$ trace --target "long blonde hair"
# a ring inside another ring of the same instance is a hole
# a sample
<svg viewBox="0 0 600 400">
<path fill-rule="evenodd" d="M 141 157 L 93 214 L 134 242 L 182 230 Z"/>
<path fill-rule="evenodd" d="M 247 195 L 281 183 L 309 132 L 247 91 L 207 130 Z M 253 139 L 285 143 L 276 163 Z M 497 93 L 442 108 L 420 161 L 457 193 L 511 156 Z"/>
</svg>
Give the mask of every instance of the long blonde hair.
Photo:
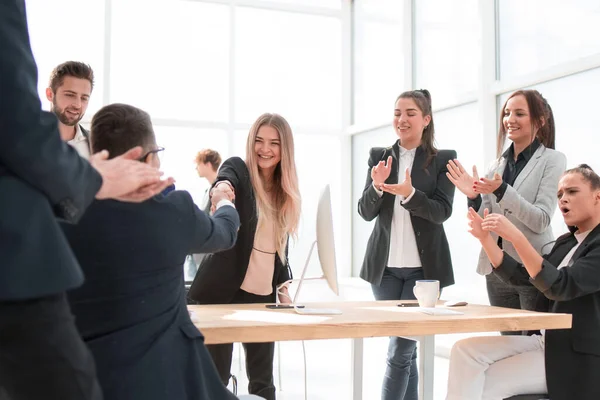
<svg viewBox="0 0 600 400">
<path fill-rule="evenodd" d="M 258 228 L 268 220 L 274 221 L 277 252 L 284 265 L 286 261 L 285 251 L 288 237 L 297 238 L 301 207 L 301 200 L 295 162 L 293 137 L 291 127 L 283 117 L 277 114 L 265 113 L 256 120 L 250 129 L 247 141 L 246 152 L 246 161 L 255 195 L 258 214 Z M 274 171 L 272 197 L 266 192 L 263 180 L 259 172 L 257 156 L 255 150 L 255 142 L 259 129 L 265 125 L 273 128 L 278 132 L 280 140 L 281 159 Z"/>
</svg>

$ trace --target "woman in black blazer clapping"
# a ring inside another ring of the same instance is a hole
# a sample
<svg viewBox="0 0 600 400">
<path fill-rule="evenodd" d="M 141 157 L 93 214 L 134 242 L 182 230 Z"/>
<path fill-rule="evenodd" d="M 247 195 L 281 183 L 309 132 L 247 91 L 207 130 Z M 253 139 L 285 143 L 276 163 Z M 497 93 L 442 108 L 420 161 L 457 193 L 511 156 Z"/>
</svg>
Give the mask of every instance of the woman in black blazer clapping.
<svg viewBox="0 0 600 400">
<path fill-rule="evenodd" d="M 367 246 L 360 277 L 371 283 L 376 300 L 395 300 L 414 299 L 413 288 L 417 280 L 432 279 L 440 281 L 440 287 L 446 287 L 454 283 L 451 258 L 448 244 L 442 223 L 451 216 L 454 193 L 454 186 L 446 176 L 448 161 L 457 157 L 454 150 L 437 150 L 434 145 L 434 127 L 430 93 L 426 90 L 416 90 L 402 93 L 396 100 L 394 111 L 393 127 L 399 140 L 388 148 L 371 148 L 365 188 L 358 204 L 358 212 L 366 221 L 377 220 Z M 383 384 L 382 400 L 418 400 L 418 380 L 416 358 L 416 342 L 405 338 L 393 337 L 390 341 L 387 360 L 388 365 Z"/>
</svg>

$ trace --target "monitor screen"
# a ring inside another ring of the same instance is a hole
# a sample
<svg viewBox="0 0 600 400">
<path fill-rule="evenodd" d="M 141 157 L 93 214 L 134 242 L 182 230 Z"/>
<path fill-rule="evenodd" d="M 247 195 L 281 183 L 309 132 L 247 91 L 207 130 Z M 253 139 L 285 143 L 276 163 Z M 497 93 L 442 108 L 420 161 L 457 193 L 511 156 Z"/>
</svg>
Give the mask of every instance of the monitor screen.
<svg viewBox="0 0 600 400">
<path fill-rule="evenodd" d="M 337 271 L 335 251 L 335 246 L 332 215 L 331 205 L 330 186 L 326 185 L 321 194 L 318 205 L 316 227 L 317 250 L 322 270 L 325 278 L 331 290 L 337 295 L 339 295 L 337 276 Z"/>
</svg>

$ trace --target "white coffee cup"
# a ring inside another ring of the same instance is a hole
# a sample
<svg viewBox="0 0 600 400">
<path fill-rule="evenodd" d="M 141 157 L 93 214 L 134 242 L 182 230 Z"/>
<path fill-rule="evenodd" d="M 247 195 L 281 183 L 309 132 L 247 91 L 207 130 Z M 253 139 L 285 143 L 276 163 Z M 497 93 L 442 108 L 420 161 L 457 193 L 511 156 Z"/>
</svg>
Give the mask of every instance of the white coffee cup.
<svg viewBox="0 0 600 400">
<path fill-rule="evenodd" d="M 430 308 L 435 307 L 439 296 L 439 280 L 417 280 L 413 292 L 418 301 L 419 307 Z"/>
</svg>

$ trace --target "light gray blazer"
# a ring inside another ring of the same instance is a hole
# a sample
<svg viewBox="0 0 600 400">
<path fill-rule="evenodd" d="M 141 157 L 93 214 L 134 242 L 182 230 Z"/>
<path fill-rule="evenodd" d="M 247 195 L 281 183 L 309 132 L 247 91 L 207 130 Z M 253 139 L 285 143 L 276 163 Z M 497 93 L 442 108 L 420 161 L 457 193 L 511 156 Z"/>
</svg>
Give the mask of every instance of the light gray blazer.
<svg viewBox="0 0 600 400">
<path fill-rule="evenodd" d="M 540 254 L 547 253 L 553 247 L 548 245 L 554 238 L 550 223 L 557 206 L 557 190 L 559 181 L 566 168 L 566 158 L 563 153 L 547 148 L 540 144 L 540 145 L 524 168 L 517 177 L 513 186 L 508 185 L 505 193 L 500 202 L 497 202 L 495 194 L 482 195 L 482 203 L 478 212 L 482 215 L 485 208 L 489 209 L 491 213 L 497 213 L 505 215 L 525 236 L 532 245 Z M 490 274 L 493 269 L 488 258 L 482 248 L 478 261 L 477 272 L 482 275 Z M 493 179 L 494 173 L 503 174 L 506 164 L 506 159 L 502 157 L 493 163 L 486 176 Z M 512 243 L 503 240 L 503 250 L 520 263 L 520 258 L 516 252 Z M 497 241 L 497 234 L 491 233 L 495 241 Z"/>
</svg>

